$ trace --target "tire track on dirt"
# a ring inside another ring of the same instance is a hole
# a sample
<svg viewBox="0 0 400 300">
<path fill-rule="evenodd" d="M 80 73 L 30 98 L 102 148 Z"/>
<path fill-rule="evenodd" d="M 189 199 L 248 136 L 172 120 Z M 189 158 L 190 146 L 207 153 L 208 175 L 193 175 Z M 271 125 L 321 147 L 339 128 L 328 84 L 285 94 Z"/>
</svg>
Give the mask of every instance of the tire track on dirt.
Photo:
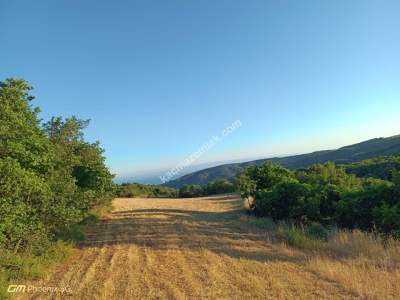
<svg viewBox="0 0 400 300">
<path fill-rule="evenodd" d="M 48 295 L 38 294 L 26 296 L 30 299 L 98 299 L 102 300 L 125 299 L 252 299 L 315 299 L 319 298 L 334 299 L 351 299 L 356 298 L 343 287 L 334 282 L 323 280 L 308 270 L 305 265 L 305 255 L 300 251 L 288 250 L 265 239 L 263 234 L 244 226 L 240 220 L 240 213 L 235 211 L 239 205 L 239 199 L 224 196 L 195 199 L 118 199 L 114 201 L 115 210 L 99 223 L 91 226 L 87 231 L 87 239 L 76 253 L 62 265 L 55 269 L 49 278 L 40 282 L 41 286 L 56 286 L 69 285 L 72 291 L 71 295 Z"/>
</svg>

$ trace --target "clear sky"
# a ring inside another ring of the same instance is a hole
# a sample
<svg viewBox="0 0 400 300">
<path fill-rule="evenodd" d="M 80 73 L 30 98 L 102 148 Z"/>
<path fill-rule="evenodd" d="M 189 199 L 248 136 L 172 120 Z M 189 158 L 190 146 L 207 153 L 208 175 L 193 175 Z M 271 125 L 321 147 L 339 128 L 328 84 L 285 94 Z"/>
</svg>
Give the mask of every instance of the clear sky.
<svg viewBox="0 0 400 300">
<path fill-rule="evenodd" d="M 371 0 L 299 1 L 179 0 L 108 1 L 90 0 L 38 1 L 0 0 L 0 80 L 9 77 L 24 78 L 35 87 L 36 104 L 42 108 L 41 117 L 46 119 L 53 115 L 76 116 L 93 120 L 86 132 L 89 141 L 100 140 L 106 151 L 107 163 L 119 177 L 136 175 L 135 181 L 146 175 L 158 175 L 162 170 L 175 166 L 236 120 L 242 125 L 203 153 L 194 164 L 298 153 L 337 147 L 375 137 L 400 134 L 400 1 Z"/>
</svg>

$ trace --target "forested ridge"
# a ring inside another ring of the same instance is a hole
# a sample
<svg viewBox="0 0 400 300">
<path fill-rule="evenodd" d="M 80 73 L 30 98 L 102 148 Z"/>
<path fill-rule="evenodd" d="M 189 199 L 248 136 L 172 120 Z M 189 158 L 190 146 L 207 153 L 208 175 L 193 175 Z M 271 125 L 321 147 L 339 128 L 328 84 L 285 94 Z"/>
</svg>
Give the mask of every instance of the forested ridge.
<svg viewBox="0 0 400 300">
<path fill-rule="evenodd" d="M 209 182 L 216 179 L 221 178 L 233 181 L 236 176 L 249 166 L 260 165 L 267 161 L 278 164 L 286 168 L 293 170 L 310 167 L 315 164 L 325 163 L 330 161 L 339 164 L 346 164 L 356 163 L 365 160 L 372 159 L 379 156 L 388 156 L 400 154 L 400 135 L 383 138 L 376 138 L 352 145 L 347 146 L 334 150 L 317 151 L 310 153 L 284 157 L 277 157 L 257 160 L 239 163 L 226 164 L 194 172 L 173 180 L 164 184 L 166 186 L 178 188 L 191 184 L 205 185 Z"/>
</svg>

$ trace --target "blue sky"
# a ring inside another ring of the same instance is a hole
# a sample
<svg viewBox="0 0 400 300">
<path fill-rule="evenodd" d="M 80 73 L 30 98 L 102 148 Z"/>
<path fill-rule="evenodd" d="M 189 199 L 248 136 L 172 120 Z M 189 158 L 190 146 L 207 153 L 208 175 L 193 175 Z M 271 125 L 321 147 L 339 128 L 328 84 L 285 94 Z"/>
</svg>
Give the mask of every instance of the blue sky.
<svg viewBox="0 0 400 300">
<path fill-rule="evenodd" d="M 201 156 L 195 164 L 299 153 L 337 147 L 375 137 L 400 134 L 400 1 L 346 1 L 173 1 L 12 1 L 0 0 L 0 80 L 9 77 L 25 78 L 35 87 L 36 104 L 42 108 L 41 117 L 46 119 L 53 115 L 76 116 L 93 120 L 86 132 L 88 140 L 100 140 L 106 150 L 107 164 L 120 178 L 134 176 L 135 181 L 149 175 L 154 177 L 183 160 L 237 119 L 242 125 Z"/>
</svg>

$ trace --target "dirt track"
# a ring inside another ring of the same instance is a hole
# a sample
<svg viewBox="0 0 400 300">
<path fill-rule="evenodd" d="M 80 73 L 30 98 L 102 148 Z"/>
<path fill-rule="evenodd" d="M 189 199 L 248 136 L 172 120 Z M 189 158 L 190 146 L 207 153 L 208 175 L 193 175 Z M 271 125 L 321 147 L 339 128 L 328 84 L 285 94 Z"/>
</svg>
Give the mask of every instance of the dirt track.
<svg viewBox="0 0 400 300">
<path fill-rule="evenodd" d="M 76 253 L 64 264 L 55 268 L 47 279 L 39 284 L 45 286 L 70 286 L 70 294 L 40 293 L 31 295 L 30 299 L 225 299 L 347 299 L 355 297 L 343 287 L 318 275 L 307 269 L 305 256 L 301 253 L 278 244 L 269 243 L 262 232 L 239 220 L 247 217 L 243 214 L 242 201 L 232 196 L 221 196 L 192 199 L 115 199 L 113 212 L 98 224 L 88 229 L 87 239 Z"/>
</svg>

